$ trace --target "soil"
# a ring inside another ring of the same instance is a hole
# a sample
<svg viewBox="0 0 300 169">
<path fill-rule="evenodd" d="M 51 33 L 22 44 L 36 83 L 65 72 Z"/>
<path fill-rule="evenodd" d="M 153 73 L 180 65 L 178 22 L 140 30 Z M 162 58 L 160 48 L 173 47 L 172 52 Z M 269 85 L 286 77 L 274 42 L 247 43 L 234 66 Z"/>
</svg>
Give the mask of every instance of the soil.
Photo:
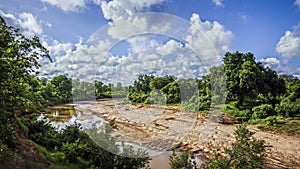
<svg viewBox="0 0 300 169">
<path fill-rule="evenodd" d="M 213 151 L 214 150 L 224 155 L 224 148 L 230 148 L 231 144 L 235 141 L 234 132 L 239 123 L 238 119 L 226 116 L 219 110 L 212 110 L 207 114 L 199 114 L 181 111 L 178 107 L 172 106 L 142 105 L 136 105 L 126 104 L 118 100 L 107 100 L 100 101 L 95 104 L 81 104 L 75 106 L 76 111 L 82 112 L 80 118 L 83 119 L 88 118 L 92 115 L 100 116 L 110 123 L 114 125 L 116 129 L 112 134 L 118 141 L 130 142 L 160 150 L 166 150 L 181 149 L 188 150 L 197 154 L 205 161 L 211 159 Z M 275 133 L 260 130 L 254 125 L 248 125 L 249 131 L 255 131 L 254 138 L 264 140 L 268 146 L 267 151 L 267 162 L 264 168 L 300 168 L 300 136 L 293 136 L 283 133 Z"/>
</svg>

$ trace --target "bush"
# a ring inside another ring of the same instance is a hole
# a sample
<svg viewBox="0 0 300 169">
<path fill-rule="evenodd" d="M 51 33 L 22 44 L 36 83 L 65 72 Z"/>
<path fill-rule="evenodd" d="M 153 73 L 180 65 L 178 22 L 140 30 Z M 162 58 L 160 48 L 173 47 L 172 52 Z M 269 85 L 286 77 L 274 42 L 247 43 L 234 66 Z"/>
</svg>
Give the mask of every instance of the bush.
<svg viewBox="0 0 300 169">
<path fill-rule="evenodd" d="M 271 116 L 275 114 L 275 112 L 272 106 L 273 105 L 267 104 L 261 104 L 263 105 L 256 106 L 252 108 L 253 113 L 252 116 L 253 119 L 261 119 L 265 118 L 269 116 Z"/>
<path fill-rule="evenodd" d="M 61 148 L 63 153 L 65 154 L 65 161 L 68 162 L 73 163 L 78 161 L 77 158 L 81 156 L 80 155 L 84 154 L 84 152 L 87 147 L 87 145 L 79 142 L 80 141 L 77 141 L 73 143 L 63 143 L 62 148 Z"/>
<path fill-rule="evenodd" d="M 132 103 L 144 103 L 148 97 L 148 95 L 142 92 L 138 93 L 134 92 L 135 93 L 129 93 L 128 97 L 127 101 L 128 100 Z"/>
<path fill-rule="evenodd" d="M 276 128 L 285 123 L 287 122 L 282 118 L 277 116 L 270 116 L 266 118 L 265 121 L 265 125 L 274 127 Z"/>
<path fill-rule="evenodd" d="M 187 111 L 194 112 L 196 112 L 208 110 L 210 109 L 211 101 L 209 96 L 208 95 L 206 96 L 202 96 L 194 95 L 191 99 L 182 103 L 183 105 L 183 109 Z"/>
<path fill-rule="evenodd" d="M 280 115 L 287 117 L 295 116 L 295 115 L 300 113 L 300 103 L 296 102 L 281 102 L 280 104 L 276 104 L 275 106 L 275 110 L 279 116 Z"/>
<path fill-rule="evenodd" d="M 243 169 L 258 168 L 262 168 L 265 161 L 266 154 L 265 151 L 265 144 L 264 140 L 257 140 L 252 138 L 252 137 L 254 133 L 250 131 L 245 127 L 247 126 L 241 125 L 243 126 L 239 126 L 235 132 L 235 136 L 236 140 L 232 145 L 232 149 L 227 149 L 225 150 L 226 156 L 222 156 L 219 154 L 215 154 L 214 159 L 203 168 L 208 169 L 222 169 L 235 168 L 233 169 L 239 168 Z"/>
<path fill-rule="evenodd" d="M 60 142 L 57 140 L 56 135 L 57 137 L 57 132 L 56 132 L 54 127 L 52 127 L 50 123 L 44 120 L 38 120 L 29 124 L 28 129 L 28 138 L 35 142 L 46 147 L 48 149 L 52 149 L 52 151 L 55 147 L 60 145 Z"/>
<path fill-rule="evenodd" d="M 169 160 L 170 168 L 173 169 L 196 169 L 197 167 L 197 166 L 196 162 L 191 160 L 192 157 L 186 152 L 180 153 L 176 153 L 173 151 L 174 152 L 170 155 Z"/>
</svg>

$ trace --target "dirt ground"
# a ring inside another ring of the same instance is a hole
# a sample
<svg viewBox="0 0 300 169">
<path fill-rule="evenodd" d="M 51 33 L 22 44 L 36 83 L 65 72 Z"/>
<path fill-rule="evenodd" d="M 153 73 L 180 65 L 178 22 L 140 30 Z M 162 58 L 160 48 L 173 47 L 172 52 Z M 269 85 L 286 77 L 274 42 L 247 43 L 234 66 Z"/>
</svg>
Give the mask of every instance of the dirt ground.
<svg viewBox="0 0 300 169">
<path fill-rule="evenodd" d="M 82 112 L 81 118 L 87 118 L 92 115 L 96 115 L 115 125 L 116 129 L 112 135 L 119 141 L 130 142 L 160 150 L 185 149 L 198 154 L 203 160 L 211 158 L 212 150 L 217 150 L 219 153 L 224 154 L 224 148 L 230 148 L 231 144 L 235 141 L 234 136 L 234 132 L 237 126 L 236 124 L 223 124 L 219 122 L 222 120 L 222 112 L 216 110 L 210 111 L 210 115 L 197 114 L 181 111 L 177 107 L 167 106 L 145 105 L 135 105 L 127 104 L 114 100 L 98 101 L 97 104 L 81 104 L 75 106 L 76 110 Z M 255 133 L 254 138 L 265 140 L 266 144 L 270 146 L 267 150 L 267 161 L 266 168 L 300 168 L 300 136 L 291 136 L 284 134 L 273 133 L 260 130 L 253 124 L 247 127 Z"/>
</svg>

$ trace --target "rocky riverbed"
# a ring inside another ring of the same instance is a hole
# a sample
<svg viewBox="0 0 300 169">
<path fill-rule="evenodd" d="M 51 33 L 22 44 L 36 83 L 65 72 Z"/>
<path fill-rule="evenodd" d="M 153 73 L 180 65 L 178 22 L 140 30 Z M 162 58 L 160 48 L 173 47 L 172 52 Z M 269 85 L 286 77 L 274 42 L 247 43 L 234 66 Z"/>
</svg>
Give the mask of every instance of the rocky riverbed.
<svg viewBox="0 0 300 169">
<path fill-rule="evenodd" d="M 188 150 L 198 154 L 202 160 L 209 160 L 212 156 L 212 151 L 216 149 L 219 153 L 224 154 L 224 148 L 230 148 L 231 144 L 235 141 L 234 134 L 237 124 L 237 120 L 229 117 L 223 117 L 222 112 L 218 110 L 211 110 L 209 115 L 192 113 L 181 111 L 178 107 L 172 106 L 142 105 L 136 105 L 126 104 L 119 100 L 105 100 L 90 104 L 80 104 L 75 106 L 76 111 L 81 113 L 80 119 L 88 118 L 92 115 L 96 115 L 111 123 L 116 128 L 112 134 L 118 141 L 130 142 L 155 149 L 162 150 L 171 150 L 175 149 Z M 300 165 L 300 138 L 296 136 L 290 136 L 283 134 L 275 134 L 260 130 L 255 126 L 248 126 L 250 130 L 255 132 L 254 138 L 266 140 L 266 144 L 270 146 L 267 151 L 267 161 L 266 168 L 298 168 Z"/>
</svg>

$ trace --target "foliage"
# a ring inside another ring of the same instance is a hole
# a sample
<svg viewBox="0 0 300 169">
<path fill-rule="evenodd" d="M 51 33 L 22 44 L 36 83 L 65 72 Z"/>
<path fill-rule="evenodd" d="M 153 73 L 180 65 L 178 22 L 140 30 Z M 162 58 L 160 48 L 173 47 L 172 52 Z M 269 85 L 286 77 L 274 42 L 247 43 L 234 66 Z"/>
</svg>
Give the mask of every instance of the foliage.
<svg viewBox="0 0 300 169">
<path fill-rule="evenodd" d="M 55 147 L 60 145 L 59 139 L 58 141 L 57 138 L 57 133 L 54 128 L 48 121 L 44 120 L 39 120 L 37 121 L 31 122 L 28 127 L 29 131 L 27 132 L 29 133 L 28 138 L 37 143 L 44 146 L 48 149 L 52 149 L 52 151 Z"/>
<path fill-rule="evenodd" d="M 173 152 L 170 156 L 169 159 L 170 168 L 173 169 L 196 169 L 197 167 L 196 162 L 191 160 L 192 158 L 187 152 L 177 153 L 174 151 Z"/>
<path fill-rule="evenodd" d="M 48 52 L 41 44 L 38 37 L 27 38 L 19 32 L 19 30 L 7 25 L 3 18 L 0 15 L 0 80 L 0 129 L 1 127 L 0 136 L 1 150 L 1 154 L 10 154 L 16 146 L 15 144 L 16 122 L 15 118 L 16 112 L 30 112 L 40 107 L 39 106 L 39 95 L 35 95 L 36 89 L 36 79 L 34 75 L 39 67 L 38 60 L 42 57 L 50 58 Z"/>
<path fill-rule="evenodd" d="M 255 119 L 260 119 L 265 118 L 269 116 L 275 115 L 275 113 L 273 109 L 272 105 L 268 104 L 261 104 L 261 105 L 253 107 L 252 110 L 253 111 L 252 118 Z"/>
<path fill-rule="evenodd" d="M 61 150 L 65 155 L 65 160 L 68 162 L 73 163 L 77 162 L 77 157 L 78 157 L 82 154 L 84 154 L 85 149 L 86 151 L 87 145 L 82 143 L 82 142 L 77 141 L 69 143 L 70 142 L 66 142 L 62 144 Z"/>
<path fill-rule="evenodd" d="M 125 145 L 122 152 L 115 157 L 114 164 L 116 169 L 138 169 L 144 167 L 148 165 L 150 159 L 147 153 L 144 151 L 140 149 L 139 149 L 136 151 L 135 152 L 132 146 L 127 146 Z"/>
<path fill-rule="evenodd" d="M 294 116 L 298 114 L 300 114 L 300 104 L 299 100 L 298 102 L 283 102 L 285 101 L 281 102 L 280 104 L 276 104 L 275 109 L 275 110 L 278 114 L 279 115 L 285 116 L 286 117 L 290 117 Z"/>
<path fill-rule="evenodd" d="M 235 132 L 235 136 L 236 140 L 232 145 L 232 149 L 226 149 L 225 153 L 226 153 L 227 156 L 222 156 L 218 154 L 215 154 L 215 156 L 213 160 L 205 166 L 205 168 L 210 169 L 215 169 L 217 168 L 221 169 L 238 168 L 243 169 L 262 168 L 264 163 L 265 163 L 265 155 L 266 157 L 265 150 L 265 144 L 263 140 L 257 140 L 250 137 L 252 137 L 254 133 L 250 131 L 245 127 L 247 126 L 241 125 L 243 126 L 239 126 Z"/>
<path fill-rule="evenodd" d="M 254 100 L 258 98 L 259 94 L 263 95 L 266 99 L 266 101 L 274 106 L 278 101 L 278 97 L 284 93 L 285 89 L 285 85 L 283 80 L 279 78 L 275 71 L 274 71 L 269 68 L 264 68 L 261 63 L 255 62 L 254 54 L 250 53 L 243 54 L 243 53 L 236 52 L 234 53 L 226 53 L 224 59 L 224 66 L 227 84 L 228 96 L 228 100 L 233 100 L 237 99 L 238 103 L 237 106 L 240 107 L 245 105 L 245 99 L 248 99 L 247 107 L 251 109 L 255 104 Z"/>
</svg>

